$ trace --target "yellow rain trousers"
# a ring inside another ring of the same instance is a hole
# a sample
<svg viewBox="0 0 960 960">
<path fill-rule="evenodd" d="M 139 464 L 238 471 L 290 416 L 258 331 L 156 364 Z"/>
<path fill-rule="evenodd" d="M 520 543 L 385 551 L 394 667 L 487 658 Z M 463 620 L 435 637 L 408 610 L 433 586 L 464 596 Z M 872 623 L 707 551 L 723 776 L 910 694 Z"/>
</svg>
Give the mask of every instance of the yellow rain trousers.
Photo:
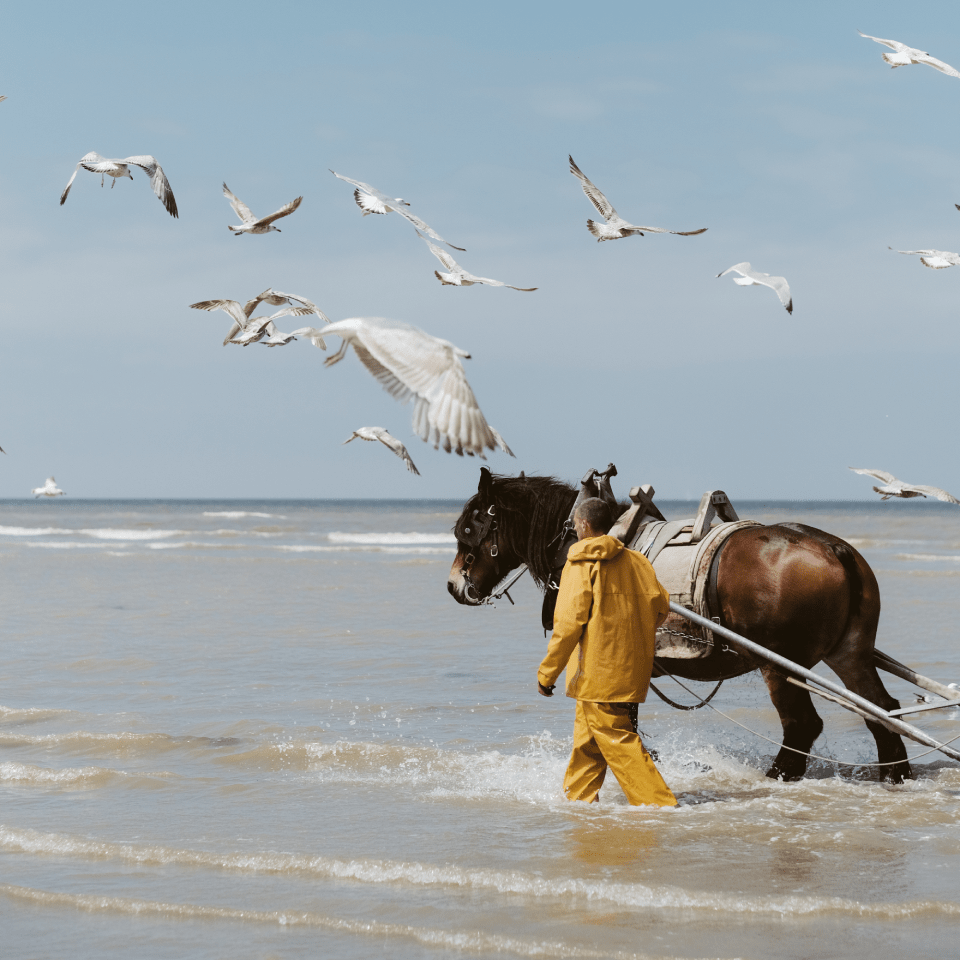
<svg viewBox="0 0 960 960">
<path fill-rule="evenodd" d="M 572 753 L 564 779 L 564 790 L 568 799 L 590 802 L 596 800 L 609 764 L 631 805 L 677 806 L 677 802 L 643 745 L 636 729 L 636 703 L 608 703 L 577 700 Z"/>
</svg>

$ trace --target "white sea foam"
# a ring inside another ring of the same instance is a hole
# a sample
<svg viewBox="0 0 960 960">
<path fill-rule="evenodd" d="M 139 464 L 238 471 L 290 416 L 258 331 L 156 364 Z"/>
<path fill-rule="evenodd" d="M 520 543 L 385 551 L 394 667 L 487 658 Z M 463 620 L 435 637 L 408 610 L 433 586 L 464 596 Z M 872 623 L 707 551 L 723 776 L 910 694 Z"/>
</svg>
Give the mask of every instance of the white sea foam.
<svg viewBox="0 0 960 960">
<path fill-rule="evenodd" d="M 960 563 L 960 556 L 956 555 L 926 554 L 898 554 L 896 560 L 913 561 L 936 562 L 941 561 Z"/>
<path fill-rule="evenodd" d="M 620 951 L 598 950 L 555 941 L 528 940 L 479 932 L 437 929 L 369 920 L 359 920 L 331 917 L 304 911 L 267 911 L 148 901 L 128 898 L 54 892 L 0 883 L 0 895 L 34 904 L 54 906 L 66 906 L 92 913 L 110 912 L 138 916 L 163 916 L 179 919 L 193 918 L 230 920 L 286 926 L 303 926 L 365 936 L 382 942 L 392 938 L 405 938 L 429 946 L 442 948 L 450 954 L 466 952 L 488 955 L 511 954 L 518 956 L 543 958 L 554 957 L 575 960 L 658 960 L 651 955 Z"/>
<path fill-rule="evenodd" d="M 356 533 L 330 532 L 327 537 L 332 543 L 367 545 L 401 545 L 424 544 L 456 544 L 456 539 L 452 534 L 444 533 L 396 533 L 392 532 Z"/>
<path fill-rule="evenodd" d="M 241 518 L 248 517 L 287 519 L 282 515 L 277 515 L 269 513 L 249 511 L 206 511 L 201 515 L 209 517 Z"/>
<path fill-rule="evenodd" d="M 147 541 L 163 539 L 175 536 L 184 535 L 187 531 L 175 530 L 139 529 L 98 528 L 96 529 L 83 529 L 75 531 L 97 539 L 112 540 L 137 541 Z"/>
<path fill-rule="evenodd" d="M 64 528 L 39 527 L 0 526 L 0 536 L 42 536 L 55 534 L 62 535 L 75 533 L 76 531 Z"/>
<path fill-rule="evenodd" d="M 24 544 L 29 547 L 38 547 L 54 549 L 62 549 L 105 548 L 112 545 L 108 543 L 96 543 L 69 541 L 28 541 Z"/>
<path fill-rule="evenodd" d="M 412 884 L 417 886 L 492 892 L 555 902 L 575 898 L 611 904 L 622 909 L 661 910 L 666 909 L 697 910 L 726 915 L 769 915 L 781 918 L 838 915 L 890 920 L 922 916 L 960 916 L 960 903 L 938 900 L 891 903 L 867 903 L 835 896 L 796 895 L 752 896 L 704 891 L 687 891 L 673 886 L 579 878 L 547 877 L 518 870 L 502 870 L 411 862 L 362 859 L 346 860 L 330 857 L 270 852 L 225 853 L 101 841 L 0 826 L 0 849 L 10 852 L 73 857 L 97 861 L 117 861 L 146 866 L 186 866 L 246 873 L 299 875 L 372 884 Z"/>
</svg>

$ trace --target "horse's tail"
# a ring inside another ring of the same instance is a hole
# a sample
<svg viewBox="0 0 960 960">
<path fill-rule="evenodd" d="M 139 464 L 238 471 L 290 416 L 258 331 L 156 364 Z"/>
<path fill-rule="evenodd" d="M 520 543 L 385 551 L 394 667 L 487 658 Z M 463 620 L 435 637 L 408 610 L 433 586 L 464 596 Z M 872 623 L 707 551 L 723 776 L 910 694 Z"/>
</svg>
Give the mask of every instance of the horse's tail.
<svg viewBox="0 0 960 960">
<path fill-rule="evenodd" d="M 848 579 L 850 602 L 849 617 L 858 616 L 861 610 L 864 586 L 863 580 L 857 559 L 858 555 L 852 546 L 838 537 L 807 525 L 796 523 L 785 523 L 780 525 L 797 531 L 811 537 L 830 549 L 843 567 Z"/>
</svg>

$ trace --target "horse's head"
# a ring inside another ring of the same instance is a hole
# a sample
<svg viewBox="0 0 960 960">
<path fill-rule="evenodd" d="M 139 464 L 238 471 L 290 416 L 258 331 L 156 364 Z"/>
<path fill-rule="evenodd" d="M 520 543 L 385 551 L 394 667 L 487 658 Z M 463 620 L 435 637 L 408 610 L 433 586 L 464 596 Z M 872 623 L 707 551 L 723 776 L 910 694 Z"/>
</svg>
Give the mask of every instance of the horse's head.
<svg viewBox="0 0 960 960">
<path fill-rule="evenodd" d="M 518 566 L 523 561 L 511 547 L 512 537 L 505 536 L 501 526 L 506 511 L 496 495 L 494 478 L 488 468 L 482 467 L 477 494 L 468 500 L 454 527 L 458 550 L 448 578 L 447 590 L 460 604 L 479 605 L 507 573 Z"/>
</svg>

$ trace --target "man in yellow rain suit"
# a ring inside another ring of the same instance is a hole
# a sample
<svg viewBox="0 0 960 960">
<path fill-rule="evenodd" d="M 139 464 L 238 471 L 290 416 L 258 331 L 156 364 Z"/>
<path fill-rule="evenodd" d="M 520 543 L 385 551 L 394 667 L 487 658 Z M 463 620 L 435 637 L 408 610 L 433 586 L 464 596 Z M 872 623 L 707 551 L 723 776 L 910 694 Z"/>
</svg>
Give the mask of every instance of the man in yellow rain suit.
<svg viewBox="0 0 960 960">
<path fill-rule="evenodd" d="M 563 787 L 569 800 L 596 801 L 609 764 L 631 805 L 676 806 L 676 800 L 645 749 L 637 731 L 637 704 L 645 700 L 653 666 L 656 631 L 669 612 L 669 594 L 659 583 L 649 561 L 642 554 L 625 548 L 620 541 L 606 534 L 614 521 L 608 504 L 597 498 L 584 500 L 575 510 L 574 523 L 579 540 L 569 550 L 561 579 L 554 618 L 554 631 L 538 673 L 538 691 L 550 697 L 560 673 L 567 667 L 567 696 L 577 699 L 573 748 Z"/>
</svg>

